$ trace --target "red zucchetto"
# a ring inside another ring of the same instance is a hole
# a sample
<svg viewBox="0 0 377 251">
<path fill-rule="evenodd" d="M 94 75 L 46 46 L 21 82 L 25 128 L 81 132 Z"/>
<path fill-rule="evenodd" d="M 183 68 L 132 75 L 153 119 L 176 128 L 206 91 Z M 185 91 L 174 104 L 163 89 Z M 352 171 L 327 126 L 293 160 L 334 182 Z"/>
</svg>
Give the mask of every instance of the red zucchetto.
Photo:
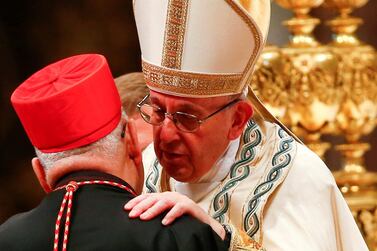
<svg viewBox="0 0 377 251">
<path fill-rule="evenodd" d="M 96 54 L 85 54 L 70 57 L 49 65 L 32 75 L 15 90 L 11 97 L 12 104 L 17 113 L 26 132 L 33 145 L 40 150 L 47 153 L 63 151 L 83 146 L 94 142 L 110 133 L 119 123 L 121 115 L 121 102 L 110 69 L 104 56 Z"/>
</svg>

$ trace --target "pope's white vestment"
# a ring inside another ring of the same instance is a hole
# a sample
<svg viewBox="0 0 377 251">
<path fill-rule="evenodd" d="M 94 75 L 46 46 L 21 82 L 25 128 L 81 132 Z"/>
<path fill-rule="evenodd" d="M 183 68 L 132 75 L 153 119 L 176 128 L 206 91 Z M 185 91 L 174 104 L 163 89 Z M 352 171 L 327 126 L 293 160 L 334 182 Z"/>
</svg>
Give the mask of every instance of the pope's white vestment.
<svg viewBox="0 0 377 251">
<path fill-rule="evenodd" d="M 145 171 L 145 181 L 144 192 L 176 191 L 186 195 L 196 202 L 213 217 L 223 224 L 229 224 L 239 232 L 245 232 L 250 238 L 259 243 L 267 250 L 292 251 L 334 251 L 338 250 L 351 251 L 368 250 L 366 245 L 349 209 L 330 171 L 320 158 L 303 145 L 297 142 L 282 129 L 278 125 L 266 122 L 260 127 L 254 121 L 250 120 L 242 136 L 238 139 L 231 142 L 227 150 L 222 157 L 216 164 L 198 183 L 192 184 L 178 182 L 168 177 L 158 162 L 151 144 L 143 153 L 143 159 Z"/>
</svg>

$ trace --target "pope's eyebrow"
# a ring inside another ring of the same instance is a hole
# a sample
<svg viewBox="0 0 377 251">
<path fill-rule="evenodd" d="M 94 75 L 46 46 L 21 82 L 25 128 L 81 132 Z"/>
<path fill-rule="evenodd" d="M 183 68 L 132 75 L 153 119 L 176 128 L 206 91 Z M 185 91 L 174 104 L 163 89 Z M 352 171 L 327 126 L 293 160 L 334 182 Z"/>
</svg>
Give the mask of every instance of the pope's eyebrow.
<svg viewBox="0 0 377 251">
<path fill-rule="evenodd" d="M 200 118 L 204 116 L 208 113 L 204 108 L 194 103 L 186 102 L 188 103 L 184 103 L 178 106 L 177 107 L 176 111 L 182 112 L 194 115 Z"/>
<path fill-rule="evenodd" d="M 174 112 L 180 112 L 191 113 L 198 116 L 203 115 L 205 114 L 205 110 L 199 106 L 194 104 L 195 103 L 187 102 L 183 102 L 183 104 L 181 100 L 181 104 L 179 104 Z M 150 97 L 151 104 L 152 104 L 164 109 L 166 107 L 162 105 L 158 98 L 154 97 Z"/>
<path fill-rule="evenodd" d="M 152 97 L 150 97 L 151 104 L 153 104 L 159 106 L 160 106 L 160 102 L 158 98 Z"/>
</svg>

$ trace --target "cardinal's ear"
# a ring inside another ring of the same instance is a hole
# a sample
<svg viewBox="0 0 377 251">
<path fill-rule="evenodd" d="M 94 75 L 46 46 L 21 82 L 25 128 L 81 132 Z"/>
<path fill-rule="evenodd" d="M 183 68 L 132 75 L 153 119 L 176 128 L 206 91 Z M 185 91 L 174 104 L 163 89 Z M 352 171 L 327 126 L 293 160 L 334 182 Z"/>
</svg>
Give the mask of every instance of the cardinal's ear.
<svg viewBox="0 0 377 251">
<path fill-rule="evenodd" d="M 38 179 L 41 186 L 46 193 L 48 193 L 52 191 L 51 187 L 48 184 L 46 179 L 46 175 L 45 170 L 37 157 L 34 157 L 31 162 L 32 163 L 32 167 Z"/>
</svg>

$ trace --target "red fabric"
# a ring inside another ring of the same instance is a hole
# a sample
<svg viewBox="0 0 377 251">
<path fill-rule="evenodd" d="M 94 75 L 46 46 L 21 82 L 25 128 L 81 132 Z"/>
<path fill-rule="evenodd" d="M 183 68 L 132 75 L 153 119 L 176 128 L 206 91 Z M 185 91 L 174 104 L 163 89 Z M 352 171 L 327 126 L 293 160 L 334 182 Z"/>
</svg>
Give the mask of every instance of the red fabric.
<svg viewBox="0 0 377 251">
<path fill-rule="evenodd" d="M 113 78 L 106 60 L 102 55 L 94 54 L 86 54 L 67 58 L 52 64 L 35 73 L 18 87 L 11 96 L 11 102 L 23 125 L 27 134 L 33 145 L 43 152 L 57 152 L 79 147 L 95 142 L 112 131 L 119 122 L 121 114 L 121 104 L 119 95 L 115 86 Z"/>
</svg>

